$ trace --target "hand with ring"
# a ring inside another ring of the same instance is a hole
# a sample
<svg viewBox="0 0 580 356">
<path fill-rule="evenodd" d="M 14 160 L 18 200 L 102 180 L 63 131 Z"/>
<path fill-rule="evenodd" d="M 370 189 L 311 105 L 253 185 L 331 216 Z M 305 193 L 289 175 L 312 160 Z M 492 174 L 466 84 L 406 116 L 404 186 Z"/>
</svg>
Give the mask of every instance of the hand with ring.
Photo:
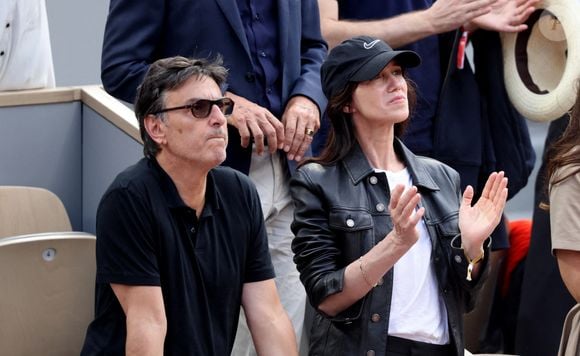
<svg viewBox="0 0 580 356">
<path fill-rule="evenodd" d="M 297 161 L 301 160 L 312 141 L 314 135 L 320 126 L 320 113 L 317 105 L 307 97 L 298 95 L 291 98 L 288 103 L 285 111 L 282 117 L 282 123 L 284 126 L 284 150 L 287 154 L 288 159 Z"/>
</svg>

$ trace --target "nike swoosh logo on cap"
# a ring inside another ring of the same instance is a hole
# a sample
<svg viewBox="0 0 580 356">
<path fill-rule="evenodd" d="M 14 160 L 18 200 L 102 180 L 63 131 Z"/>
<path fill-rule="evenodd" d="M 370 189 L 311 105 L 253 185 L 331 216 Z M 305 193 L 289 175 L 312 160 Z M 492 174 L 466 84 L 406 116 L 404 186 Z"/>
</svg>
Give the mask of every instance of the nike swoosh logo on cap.
<svg viewBox="0 0 580 356">
<path fill-rule="evenodd" d="M 376 39 L 378 40 L 375 40 L 369 43 L 364 42 L 363 44 L 364 48 L 368 50 L 369 49 L 370 49 L 380 41 L 380 40 Z"/>
</svg>

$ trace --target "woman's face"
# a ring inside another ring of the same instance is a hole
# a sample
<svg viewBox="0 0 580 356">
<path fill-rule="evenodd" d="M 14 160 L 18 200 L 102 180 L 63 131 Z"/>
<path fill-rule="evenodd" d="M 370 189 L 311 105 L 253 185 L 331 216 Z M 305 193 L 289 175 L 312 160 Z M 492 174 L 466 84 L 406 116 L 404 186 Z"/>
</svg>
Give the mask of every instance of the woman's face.
<svg viewBox="0 0 580 356">
<path fill-rule="evenodd" d="M 393 125 L 406 120 L 409 115 L 409 107 L 407 97 L 407 82 L 403 75 L 403 69 L 395 61 L 391 61 L 379 74 L 376 78 L 360 83 L 354 91 L 351 104 L 344 110 L 352 113 L 354 122 L 368 121 L 373 126 L 386 124 Z"/>
</svg>

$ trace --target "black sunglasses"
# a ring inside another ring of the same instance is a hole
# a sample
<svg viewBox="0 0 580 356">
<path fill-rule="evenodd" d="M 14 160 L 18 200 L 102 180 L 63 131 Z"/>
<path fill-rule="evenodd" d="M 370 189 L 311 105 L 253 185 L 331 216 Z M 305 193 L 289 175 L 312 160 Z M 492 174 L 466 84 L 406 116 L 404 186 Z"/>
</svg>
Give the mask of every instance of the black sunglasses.
<svg viewBox="0 0 580 356">
<path fill-rule="evenodd" d="M 234 106 L 234 102 L 232 99 L 224 97 L 219 99 L 214 100 L 204 99 L 199 99 L 194 102 L 190 104 L 177 107 L 167 108 L 158 111 L 151 114 L 156 115 L 165 112 L 183 109 L 189 109 L 194 117 L 201 119 L 207 118 L 212 110 L 213 105 L 216 105 L 224 115 L 229 116 L 233 111 Z"/>
</svg>

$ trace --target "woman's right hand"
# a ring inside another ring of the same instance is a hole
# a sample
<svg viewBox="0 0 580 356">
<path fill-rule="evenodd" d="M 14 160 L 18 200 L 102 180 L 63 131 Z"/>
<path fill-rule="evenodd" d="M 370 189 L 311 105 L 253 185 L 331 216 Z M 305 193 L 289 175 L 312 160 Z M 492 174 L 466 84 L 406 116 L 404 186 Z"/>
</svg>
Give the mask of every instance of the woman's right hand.
<svg viewBox="0 0 580 356">
<path fill-rule="evenodd" d="M 392 191 L 389 206 L 393 228 L 391 232 L 359 259 L 351 262 L 345 269 L 343 289 L 339 292 L 329 295 L 318 305 L 318 309 L 327 315 L 334 316 L 345 310 L 361 299 L 373 288 L 375 283 L 415 244 L 419 237 L 419 233 L 416 226 L 424 214 L 424 208 L 416 209 L 421 199 L 416 187 L 406 188 L 402 185 L 397 185 Z"/>
<path fill-rule="evenodd" d="M 417 241 L 419 237 L 419 233 L 416 227 L 417 223 L 420 221 L 424 214 L 424 208 L 422 207 L 416 210 L 421 198 L 416 186 L 405 189 L 403 185 L 398 184 L 391 192 L 391 199 L 389 204 L 389 208 L 393 225 L 393 229 L 389 234 L 389 238 L 392 242 L 410 249 Z"/>
</svg>

